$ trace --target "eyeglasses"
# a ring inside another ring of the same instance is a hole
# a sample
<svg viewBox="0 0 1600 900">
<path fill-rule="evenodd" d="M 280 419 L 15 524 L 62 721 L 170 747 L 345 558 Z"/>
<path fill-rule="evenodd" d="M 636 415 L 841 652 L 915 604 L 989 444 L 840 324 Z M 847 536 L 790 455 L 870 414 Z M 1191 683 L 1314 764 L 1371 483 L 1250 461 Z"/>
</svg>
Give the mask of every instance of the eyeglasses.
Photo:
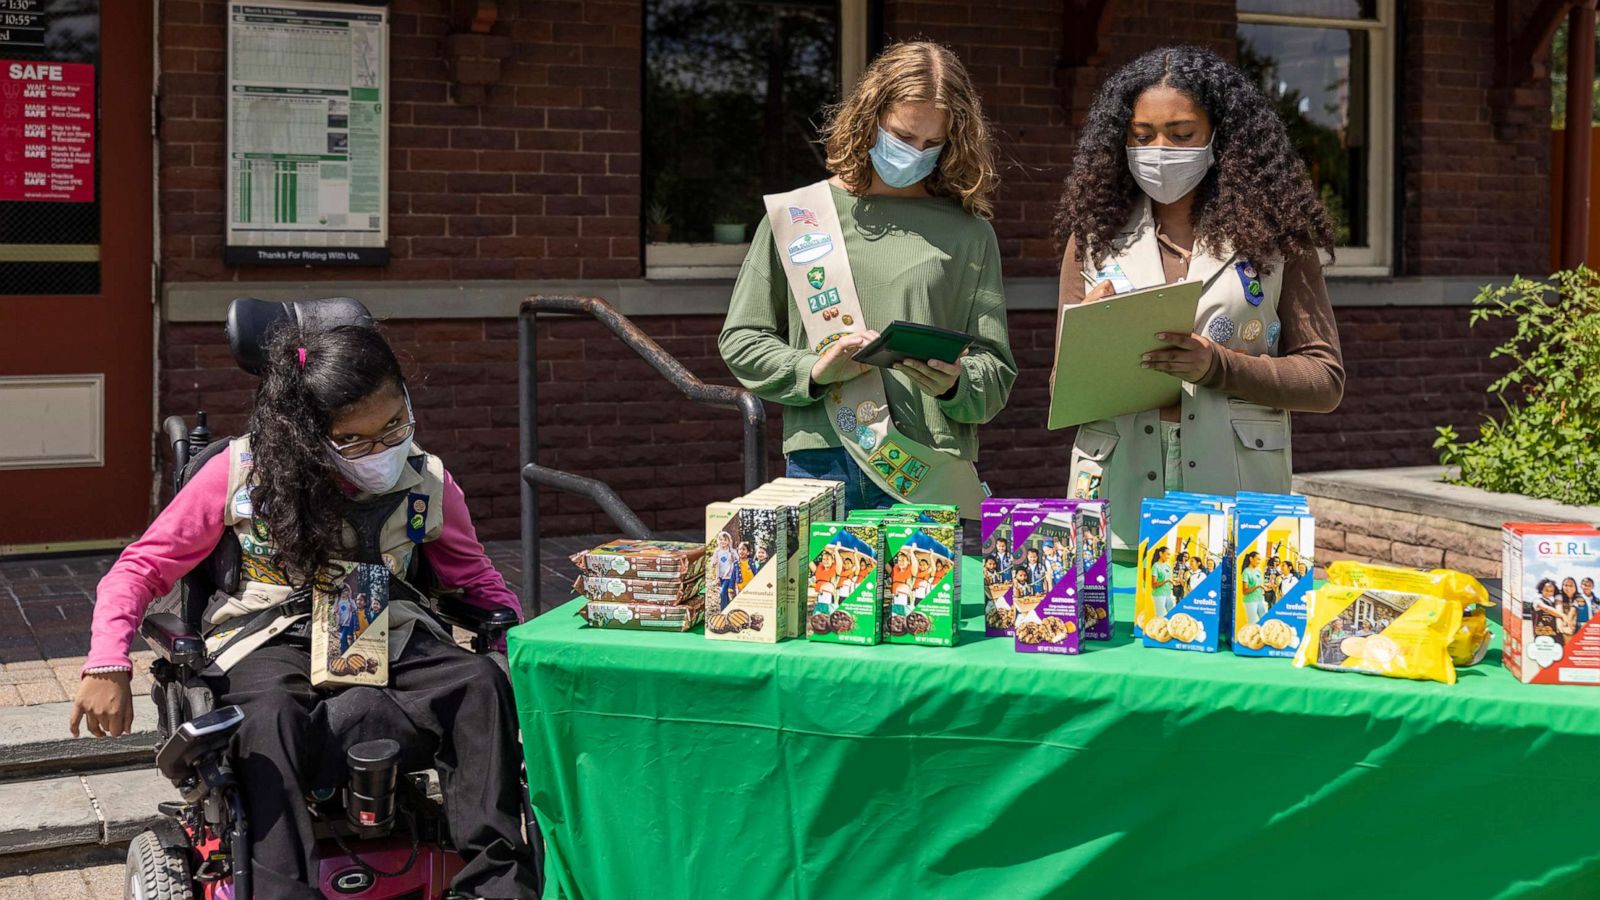
<svg viewBox="0 0 1600 900">
<path fill-rule="evenodd" d="M 414 419 L 387 431 L 375 438 L 360 440 L 341 445 L 333 444 L 333 450 L 341 457 L 348 460 L 359 459 L 384 449 L 394 448 L 411 439 L 415 430 L 415 423 Z"/>
</svg>

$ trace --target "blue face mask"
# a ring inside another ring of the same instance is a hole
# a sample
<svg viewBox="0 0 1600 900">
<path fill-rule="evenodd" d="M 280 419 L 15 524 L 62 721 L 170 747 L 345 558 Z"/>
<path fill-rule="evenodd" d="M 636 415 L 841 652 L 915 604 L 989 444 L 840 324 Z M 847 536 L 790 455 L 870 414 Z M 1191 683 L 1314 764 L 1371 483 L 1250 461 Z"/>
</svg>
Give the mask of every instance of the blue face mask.
<svg viewBox="0 0 1600 900">
<path fill-rule="evenodd" d="M 919 151 L 895 137 L 880 127 L 877 142 L 869 153 L 879 179 L 894 188 L 906 188 L 922 180 L 932 173 L 944 148 L 942 144 Z"/>
</svg>

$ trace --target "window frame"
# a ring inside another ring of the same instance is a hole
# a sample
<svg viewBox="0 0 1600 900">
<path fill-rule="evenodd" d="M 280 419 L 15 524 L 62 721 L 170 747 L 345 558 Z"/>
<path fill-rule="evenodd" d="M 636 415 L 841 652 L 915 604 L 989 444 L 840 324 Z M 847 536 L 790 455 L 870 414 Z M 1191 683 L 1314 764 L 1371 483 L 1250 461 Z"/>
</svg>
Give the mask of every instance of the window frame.
<svg viewBox="0 0 1600 900">
<path fill-rule="evenodd" d="M 1396 27 L 1396 0 L 1375 0 L 1375 16 L 1371 18 L 1342 18 L 1247 12 L 1237 12 L 1237 24 L 1322 28 L 1365 32 L 1369 34 L 1370 56 L 1367 75 L 1369 85 L 1367 130 L 1371 136 L 1367 183 L 1368 198 L 1367 245 L 1337 248 L 1335 263 L 1326 270 L 1329 276 L 1380 277 L 1391 275 L 1393 262 L 1395 146 L 1394 133 L 1394 79 L 1397 69 L 1395 53 Z"/>
<path fill-rule="evenodd" d="M 750 247 L 749 241 L 740 244 L 682 243 L 651 244 L 646 236 L 641 242 L 644 252 L 644 279 L 660 281 L 735 278 Z M 871 0 L 839 0 L 839 78 L 843 93 L 848 94 L 863 74 L 869 61 L 869 21 Z M 641 194 L 641 210 L 647 205 Z"/>
</svg>

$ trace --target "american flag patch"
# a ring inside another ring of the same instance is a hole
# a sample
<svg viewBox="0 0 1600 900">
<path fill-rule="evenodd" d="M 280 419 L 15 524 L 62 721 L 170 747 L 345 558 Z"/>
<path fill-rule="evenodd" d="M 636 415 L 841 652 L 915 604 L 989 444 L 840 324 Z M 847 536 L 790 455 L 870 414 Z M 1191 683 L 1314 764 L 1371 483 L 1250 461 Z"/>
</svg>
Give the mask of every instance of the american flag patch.
<svg viewBox="0 0 1600 900">
<path fill-rule="evenodd" d="M 820 227 L 816 216 L 814 212 L 805 208 L 789 207 L 789 213 L 793 224 L 805 224 L 814 227 Z"/>
</svg>

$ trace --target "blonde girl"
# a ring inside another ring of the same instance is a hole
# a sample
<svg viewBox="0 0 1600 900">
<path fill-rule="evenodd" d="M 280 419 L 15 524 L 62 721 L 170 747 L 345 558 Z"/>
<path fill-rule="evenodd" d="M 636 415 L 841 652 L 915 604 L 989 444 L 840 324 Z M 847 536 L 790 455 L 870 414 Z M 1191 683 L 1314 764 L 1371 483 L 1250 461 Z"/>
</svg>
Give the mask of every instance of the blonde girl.
<svg viewBox="0 0 1600 900">
<path fill-rule="evenodd" d="M 809 342 L 804 328 L 787 277 L 795 262 L 773 243 L 771 222 L 762 219 L 740 272 L 718 347 L 734 376 L 753 393 L 784 406 L 784 444 L 788 475 L 843 481 L 849 508 L 886 507 L 899 498 L 885 476 L 859 464 L 842 442 L 860 440 L 851 421 L 839 426 L 822 401 L 833 387 L 876 370 L 852 359 L 890 321 L 907 320 L 961 331 L 976 337 L 968 353 L 955 363 L 913 359 L 880 371 L 897 430 L 934 451 L 974 462 L 978 454 L 977 428 L 1003 409 L 1018 371 L 1008 343 L 999 246 L 990 222 L 997 179 L 994 141 L 972 81 L 960 60 L 947 48 L 926 41 L 891 45 L 871 64 L 849 96 L 827 112 L 823 128 L 830 190 L 865 320 L 846 336 L 826 346 Z M 834 288 L 839 254 L 836 249 L 805 263 L 819 292 Z M 917 502 L 950 502 L 954 499 L 918 491 Z"/>
</svg>

